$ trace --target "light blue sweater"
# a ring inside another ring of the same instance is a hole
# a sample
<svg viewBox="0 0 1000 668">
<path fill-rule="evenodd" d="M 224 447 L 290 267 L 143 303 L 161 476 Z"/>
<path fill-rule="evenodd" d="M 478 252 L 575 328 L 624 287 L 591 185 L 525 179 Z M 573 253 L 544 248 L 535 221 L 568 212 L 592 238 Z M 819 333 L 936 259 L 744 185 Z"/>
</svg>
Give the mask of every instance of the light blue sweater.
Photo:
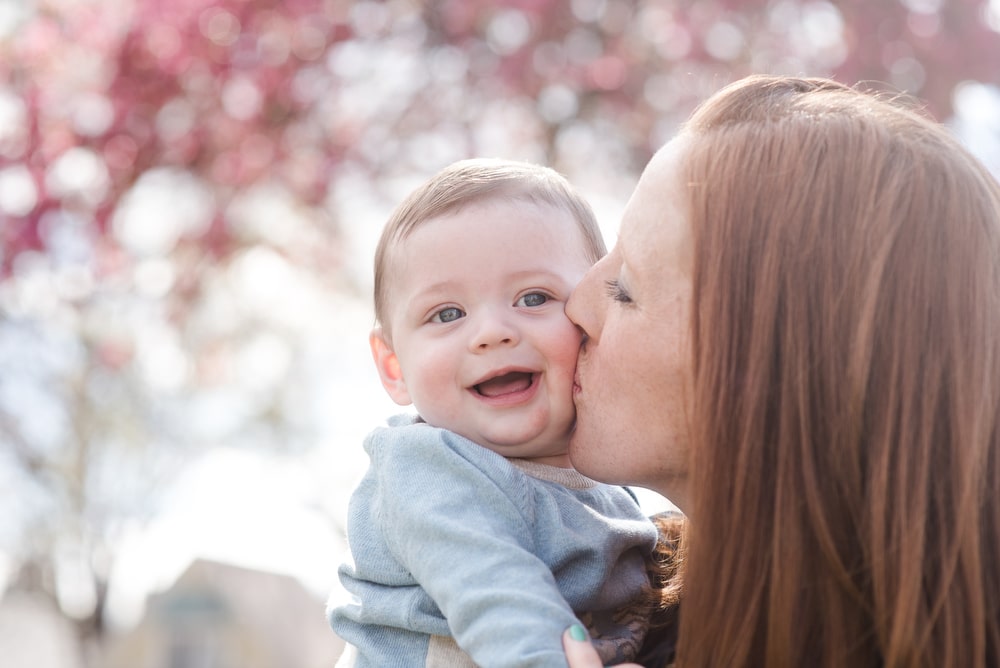
<svg viewBox="0 0 1000 668">
<path fill-rule="evenodd" d="M 506 458 L 455 434 L 400 415 L 390 426 L 376 429 L 364 442 L 372 463 L 349 505 L 348 536 L 354 563 L 343 565 L 338 574 L 352 601 L 329 609 L 330 625 L 350 645 L 355 667 L 457 665 L 458 645 L 467 655 L 461 661 L 490 668 L 509 666 L 566 666 L 561 640 L 562 631 L 579 620 L 588 626 L 605 663 L 631 659 L 644 637 L 647 614 L 641 594 L 648 585 L 644 562 L 655 544 L 657 532 L 630 494 L 621 488 L 596 483 L 574 471 Z"/>
</svg>

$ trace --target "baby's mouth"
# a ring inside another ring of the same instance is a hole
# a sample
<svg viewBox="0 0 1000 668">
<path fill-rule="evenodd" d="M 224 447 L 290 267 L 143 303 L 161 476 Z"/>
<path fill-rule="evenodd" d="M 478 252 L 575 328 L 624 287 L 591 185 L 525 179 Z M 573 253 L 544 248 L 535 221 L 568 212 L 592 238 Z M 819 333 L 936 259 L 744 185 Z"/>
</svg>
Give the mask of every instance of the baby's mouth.
<svg viewBox="0 0 1000 668">
<path fill-rule="evenodd" d="M 531 387 L 534 381 L 534 374 L 526 372 L 510 372 L 487 380 L 475 385 L 473 389 L 479 394 L 486 397 L 496 397 L 523 391 Z"/>
</svg>

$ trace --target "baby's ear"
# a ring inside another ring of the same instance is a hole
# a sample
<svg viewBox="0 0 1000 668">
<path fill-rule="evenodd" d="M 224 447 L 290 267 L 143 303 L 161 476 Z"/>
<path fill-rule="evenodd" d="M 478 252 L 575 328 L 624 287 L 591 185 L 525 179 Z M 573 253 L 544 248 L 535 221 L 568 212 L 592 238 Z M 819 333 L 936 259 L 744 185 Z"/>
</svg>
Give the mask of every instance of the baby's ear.
<svg viewBox="0 0 1000 668">
<path fill-rule="evenodd" d="M 404 406 L 412 403 L 400 366 L 398 358 L 385 338 L 381 328 L 374 328 L 370 334 L 369 341 L 372 354 L 383 386 L 393 401 L 398 404 Z"/>
</svg>

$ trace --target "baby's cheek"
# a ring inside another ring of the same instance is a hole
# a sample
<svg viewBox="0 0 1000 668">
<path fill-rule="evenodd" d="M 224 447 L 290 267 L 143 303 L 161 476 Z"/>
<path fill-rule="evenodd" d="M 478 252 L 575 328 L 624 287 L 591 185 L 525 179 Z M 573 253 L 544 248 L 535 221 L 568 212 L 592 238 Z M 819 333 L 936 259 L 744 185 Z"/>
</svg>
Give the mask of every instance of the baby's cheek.
<svg viewBox="0 0 1000 668">
<path fill-rule="evenodd" d="M 567 318 L 563 318 L 559 325 L 552 333 L 553 341 L 553 345 L 562 351 L 562 356 L 568 356 L 576 359 L 582 339 L 582 335 L 579 329 Z"/>
</svg>

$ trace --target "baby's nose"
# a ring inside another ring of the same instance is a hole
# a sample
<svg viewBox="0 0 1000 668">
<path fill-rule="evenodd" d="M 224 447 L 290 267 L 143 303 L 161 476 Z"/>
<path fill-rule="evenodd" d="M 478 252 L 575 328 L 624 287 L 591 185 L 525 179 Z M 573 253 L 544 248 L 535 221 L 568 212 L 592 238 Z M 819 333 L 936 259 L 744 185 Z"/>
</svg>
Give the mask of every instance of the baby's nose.
<svg viewBox="0 0 1000 668">
<path fill-rule="evenodd" d="M 515 345 L 519 339 L 517 328 L 507 314 L 493 311 L 479 313 L 479 320 L 470 346 L 474 349 L 480 351 L 498 346 L 509 345 Z"/>
</svg>

